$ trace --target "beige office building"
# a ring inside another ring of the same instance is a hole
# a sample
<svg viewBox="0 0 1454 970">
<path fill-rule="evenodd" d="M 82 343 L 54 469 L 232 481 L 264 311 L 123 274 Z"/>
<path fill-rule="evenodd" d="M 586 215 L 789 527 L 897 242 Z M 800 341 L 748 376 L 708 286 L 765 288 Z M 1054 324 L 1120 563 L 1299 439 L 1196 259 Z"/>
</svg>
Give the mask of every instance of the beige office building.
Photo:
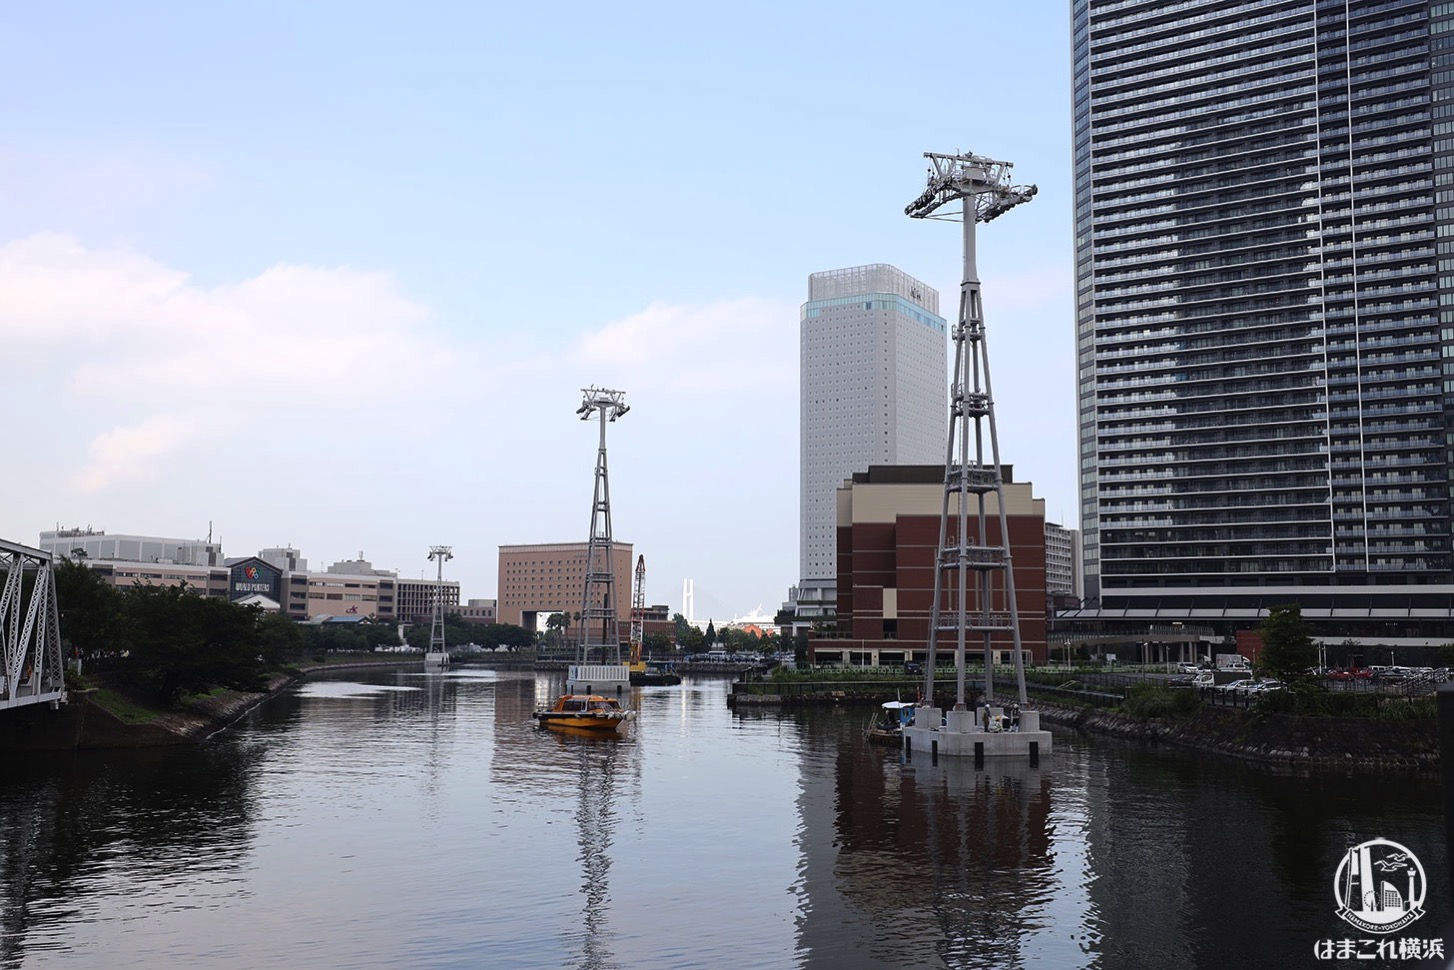
<svg viewBox="0 0 1454 970">
<path fill-rule="evenodd" d="M 457 614 L 462 620 L 483 624 L 494 624 L 498 622 L 497 615 L 497 601 L 493 599 L 470 598 L 467 603 L 460 604 L 451 611 Z"/>
<path fill-rule="evenodd" d="M 585 591 L 587 542 L 520 545 L 503 545 L 499 547 L 498 622 L 537 629 L 537 621 L 552 613 L 559 612 L 573 615 L 581 610 Z M 630 622 L 632 562 L 632 544 L 617 542 L 613 544 L 612 559 L 617 614 L 623 625 Z"/>
<path fill-rule="evenodd" d="M 460 589 L 458 581 L 447 580 L 437 583 L 432 580 L 399 580 L 396 584 L 397 601 L 396 617 L 404 622 L 417 623 L 427 623 L 432 621 L 436 594 L 441 598 L 445 614 L 460 613 Z"/>
<path fill-rule="evenodd" d="M 300 617 L 296 612 L 296 601 L 290 604 L 289 614 L 297 618 L 315 619 L 332 616 L 347 617 L 352 616 L 393 619 L 395 615 L 395 578 L 390 576 L 338 573 L 330 571 L 322 573 L 290 574 L 290 583 L 297 583 L 299 578 L 303 578 L 306 591 L 306 608 Z"/>
<path fill-rule="evenodd" d="M 202 595 L 224 598 L 229 597 L 229 570 L 224 567 L 199 566 L 169 563 L 81 560 L 110 585 L 121 588 L 143 585 L 185 585 Z"/>
</svg>

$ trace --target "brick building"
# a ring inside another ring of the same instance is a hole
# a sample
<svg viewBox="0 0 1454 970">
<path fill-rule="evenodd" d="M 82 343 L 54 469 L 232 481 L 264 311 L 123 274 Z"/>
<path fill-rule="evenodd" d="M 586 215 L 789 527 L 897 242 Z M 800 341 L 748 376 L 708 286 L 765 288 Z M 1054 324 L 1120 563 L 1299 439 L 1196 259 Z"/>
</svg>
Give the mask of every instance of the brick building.
<svg viewBox="0 0 1454 970">
<path fill-rule="evenodd" d="M 584 542 L 504 545 L 499 546 L 498 595 L 498 622 L 536 629 L 538 621 L 555 612 L 574 614 L 581 610 L 586 581 L 585 567 L 588 544 Z M 621 633 L 623 640 L 629 632 L 633 560 L 631 543 L 614 542 L 612 552 L 612 569 L 618 619 L 622 626 Z"/>
<path fill-rule="evenodd" d="M 891 664 L 923 659 L 926 652 L 944 483 L 943 465 L 874 466 L 844 483 L 837 493 L 838 604 L 836 633 L 812 639 L 809 654 L 814 662 L 865 665 Z M 1047 659 L 1045 510 L 1043 500 L 1033 497 L 1031 484 L 1010 482 L 1011 468 L 1004 465 L 1006 499 L 1022 646 L 1038 664 Z M 977 504 L 972 504 L 969 525 L 971 544 L 993 546 L 1002 544 L 996 496 L 987 495 L 987 535 L 982 543 L 978 539 Z M 1012 640 L 1008 632 L 994 634 L 993 646 L 1002 662 L 1011 661 Z M 1002 577 L 995 575 L 992 609 L 1006 611 Z M 982 634 L 970 633 L 966 643 L 971 660 L 982 647 Z M 940 639 L 940 661 L 953 657 L 953 636 Z M 950 616 L 956 608 L 954 590 L 947 591 L 943 612 Z M 978 591 L 971 575 L 968 607 L 978 609 Z M 951 518 L 958 507 L 951 499 Z"/>
</svg>

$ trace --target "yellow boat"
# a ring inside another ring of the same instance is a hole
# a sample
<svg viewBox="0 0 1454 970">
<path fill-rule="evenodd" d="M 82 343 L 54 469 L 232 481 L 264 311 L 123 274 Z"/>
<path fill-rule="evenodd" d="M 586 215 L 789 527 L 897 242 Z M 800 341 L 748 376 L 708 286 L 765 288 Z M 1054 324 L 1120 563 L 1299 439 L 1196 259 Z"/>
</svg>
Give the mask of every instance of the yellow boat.
<svg viewBox="0 0 1454 970">
<path fill-rule="evenodd" d="M 536 710 L 532 715 L 539 725 L 552 728 L 565 728 L 589 731 L 593 733 L 604 733 L 624 731 L 626 725 L 634 716 L 634 712 L 623 709 L 618 700 L 599 695 L 565 694 L 558 698 L 552 708 Z"/>
</svg>

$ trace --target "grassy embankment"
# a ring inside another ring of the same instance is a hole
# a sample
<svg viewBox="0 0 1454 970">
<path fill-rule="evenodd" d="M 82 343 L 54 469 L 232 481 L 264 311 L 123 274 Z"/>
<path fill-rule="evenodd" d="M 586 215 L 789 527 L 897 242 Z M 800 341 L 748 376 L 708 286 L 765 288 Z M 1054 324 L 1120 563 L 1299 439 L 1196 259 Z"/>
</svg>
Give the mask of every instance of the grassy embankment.
<svg viewBox="0 0 1454 970">
<path fill-rule="evenodd" d="M 107 712 L 123 724 L 134 726 L 156 724 L 168 716 L 180 713 L 206 714 L 209 709 L 234 696 L 240 696 L 244 693 L 217 686 L 204 692 L 181 695 L 174 705 L 161 705 L 156 698 L 128 683 L 124 675 L 103 672 L 86 674 L 78 678 L 69 674 L 68 688 L 96 707 Z M 420 660 L 418 656 L 393 655 L 368 652 L 332 652 L 275 668 L 267 672 L 268 680 L 279 675 L 293 680 L 321 667 L 345 667 L 373 663 L 404 663 Z"/>
</svg>

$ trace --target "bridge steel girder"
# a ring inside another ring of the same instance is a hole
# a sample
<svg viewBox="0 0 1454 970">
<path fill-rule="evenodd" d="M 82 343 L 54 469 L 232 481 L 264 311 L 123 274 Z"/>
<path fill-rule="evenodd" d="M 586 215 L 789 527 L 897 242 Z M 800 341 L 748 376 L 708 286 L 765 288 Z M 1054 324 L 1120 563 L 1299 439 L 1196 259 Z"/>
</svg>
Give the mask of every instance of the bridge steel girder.
<svg viewBox="0 0 1454 970">
<path fill-rule="evenodd" d="M 0 569 L 6 576 L 0 588 L 0 710 L 32 705 L 61 703 L 66 700 L 58 605 L 56 598 L 52 554 L 46 551 L 0 540 Z M 27 598 L 25 587 L 26 575 L 34 576 Z"/>
</svg>

